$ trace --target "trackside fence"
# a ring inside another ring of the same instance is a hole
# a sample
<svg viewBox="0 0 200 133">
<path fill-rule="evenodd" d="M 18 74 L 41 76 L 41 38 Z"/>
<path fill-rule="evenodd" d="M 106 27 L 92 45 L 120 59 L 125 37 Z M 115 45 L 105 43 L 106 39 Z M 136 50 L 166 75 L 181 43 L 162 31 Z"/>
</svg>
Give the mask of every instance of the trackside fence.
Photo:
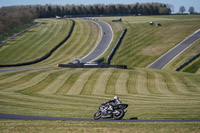
<svg viewBox="0 0 200 133">
<path fill-rule="evenodd" d="M 115 46 L 112 50 L 107 59 L 107 62 L 109 65 L 116 51 L 121 43 L 121 42 L 123 39 L 127 31 L 127 30 L 128 29 L 124 28 L 122 33 Z"/>
<path fill-rule="evenodd" d="M 96 64 L 86 64 L 82 63 L 76 64 L 68 63 L 70 64 L 57 64 L 57 67 L 72 68 L 114 68 L 123 69 L 127 69 L 127 66 L 125 65 L 110 65 L 106 63 Z"/>
<path fill-rule="evenodd" d="M 75 21 L 74 20 L 70 20 L 72 21 L 72 25 L 68 34 L 64 39 L 65 40 L 63 40 L 52 49 L 46 54 L 40 58 L 29 62 L 20 63 L 14 64 L 0 65 L 0 67 L 13 67 L 22 66 L 34 64 L 42 61 L 46 59 L 51 56 L 51 53 L 52 55 L 55 51 L 56 50 L 65 42 L 68 40 L 72 33 L 75 25 Z"/>
<path fill-rule="evenodd" d="M 200 53 L 190 59 L 186 62 L 177 68 L 175 71 L 179 71 L 186 66 L 199 57 L 200 57 Z"/>
</svg>

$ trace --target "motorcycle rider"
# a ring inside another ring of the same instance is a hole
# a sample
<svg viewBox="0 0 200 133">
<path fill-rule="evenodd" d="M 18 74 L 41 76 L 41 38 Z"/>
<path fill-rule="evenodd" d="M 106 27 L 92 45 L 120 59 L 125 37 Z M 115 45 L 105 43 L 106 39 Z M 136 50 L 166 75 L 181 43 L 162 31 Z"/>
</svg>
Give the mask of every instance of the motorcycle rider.
<svg viewBox="0 0 200 133">
<path fill-rule="evenodd" d="M 94 115 L 94 119 L 96 120 L 101 119 L 114 118 L 114 120 L 118 120 L 122 119 L 127 111 L 128 110 L 124 110 L 128 107 L 128 104 L 123 104 L 119 99 L 119 97 L 115 96 L 113 99 L 103 103 L 100 105 L 98 110 Z"/>
<path fill-rule="evenodd" d="M 122 103 L 119 99 L 119 97 L 118 96 L 114 96 L 114 98 L 113 99 L 103 103 L 108 106 L 108 110 L 111 110 L 112 111 L 114 106 Z"/>
</svg>

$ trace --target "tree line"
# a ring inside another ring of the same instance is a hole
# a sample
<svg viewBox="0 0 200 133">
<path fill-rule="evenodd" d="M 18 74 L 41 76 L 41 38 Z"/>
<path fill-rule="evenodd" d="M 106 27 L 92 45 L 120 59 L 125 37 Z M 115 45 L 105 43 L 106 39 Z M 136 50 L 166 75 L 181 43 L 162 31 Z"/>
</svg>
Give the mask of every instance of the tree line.
<svg viewBox="0 0 200 133">
<path fill-rule="evenodd" d="M 195 8 L 192 6 L 190 6 L 188 10 L 189 14 L 198 14 L 195 12 Z M 186 10 L 185 6 L 180 6 L 179 11 L 179 13 L 183 14 Z"/>
<path fill-rule="evenodd" d="M 141 3 L 137 3 L 135 4 L 125 5 L 121 4 L 113 5 L 114 4 L 108 5 L 104 5 L 100 4 L 94 5 L 67 5 L 63 6 L 55 5 L 40 5 L 18 6 L 14 6 L 4 7 L 0 8 L 0 34 L 1 34 L 21 25 L 26 24 L 33 21 L 36 18 L 48 18 L 58 16 L 65 16 L 65 15 L 69 16 L 74 15 L 81 16 L 85 16 L 90 15 L 90 16 L 111 15 L 167 15 L 171 13 L 171 9 L 165 4 L 157 3 L 147 3 L 139 4 Z"/>
<path fill-rule="evenodd" d="M 10 30 L 22 25 L 25 24 L 32 22 L 32 21 L 39 16 L 36 15 L 36 11 L 33 7 L 29 6 L 13 6 L 11 7 L 4 7 L 0 8 L 0 34 L 2 34 L 2 33 L 10 31 Z"/>
<path fill-rule="evenodd" d="M 91 15 L 134 15 L 167 15 L 171 13 L 171 11 L 169 7 L 165 4 L 157 3 L 147 3 L 143 4 L 137 3 L 136 4 L 126 5 L 121 4 L 113 5 L 104 5 L 100 4 L 94 5 L 74 5 L 58 6 L 48 5 L 42 6 L 38 6 L 36 7 L 37 13 L 41 18 L 50 17 L 55 17 L 56 15 L 60 16 L 69 15 L 84 15 L 82 16 Z"/>
</svg>

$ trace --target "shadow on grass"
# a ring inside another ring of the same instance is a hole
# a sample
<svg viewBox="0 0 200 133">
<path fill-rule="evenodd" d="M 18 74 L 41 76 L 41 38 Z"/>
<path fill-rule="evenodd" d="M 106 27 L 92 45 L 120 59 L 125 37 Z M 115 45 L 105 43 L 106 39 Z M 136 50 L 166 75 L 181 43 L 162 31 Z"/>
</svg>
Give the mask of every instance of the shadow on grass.
<svg viewBox="0 0 200 133">
<path fill-rule="evenodd" d="M 131 117 L 130 120 L 138 120 L 138 117 Z"/>
</svg>

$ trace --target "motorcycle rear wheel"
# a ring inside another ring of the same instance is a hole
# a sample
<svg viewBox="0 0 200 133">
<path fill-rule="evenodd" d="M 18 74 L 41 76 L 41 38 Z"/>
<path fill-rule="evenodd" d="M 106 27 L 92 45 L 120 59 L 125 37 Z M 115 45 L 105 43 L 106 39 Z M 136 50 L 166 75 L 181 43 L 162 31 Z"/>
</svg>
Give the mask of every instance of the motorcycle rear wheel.
<svg viewBox="0 0 200 133">
<path fill-rule="evenodd" d="M 94 119 L 97 120 L 99 120 L 101 117 L 101 112 L 97 111 L 94 115 Z"/>
<path fill-rule="evenodd" d="M 125 114 L 124 110 L 120 109 L 122 110 L 117 110 L 120 112 L 116 114 L 113 114 L 114 121 L 115 120 L 119 120 L 123 118 Z"/>
</svg>

